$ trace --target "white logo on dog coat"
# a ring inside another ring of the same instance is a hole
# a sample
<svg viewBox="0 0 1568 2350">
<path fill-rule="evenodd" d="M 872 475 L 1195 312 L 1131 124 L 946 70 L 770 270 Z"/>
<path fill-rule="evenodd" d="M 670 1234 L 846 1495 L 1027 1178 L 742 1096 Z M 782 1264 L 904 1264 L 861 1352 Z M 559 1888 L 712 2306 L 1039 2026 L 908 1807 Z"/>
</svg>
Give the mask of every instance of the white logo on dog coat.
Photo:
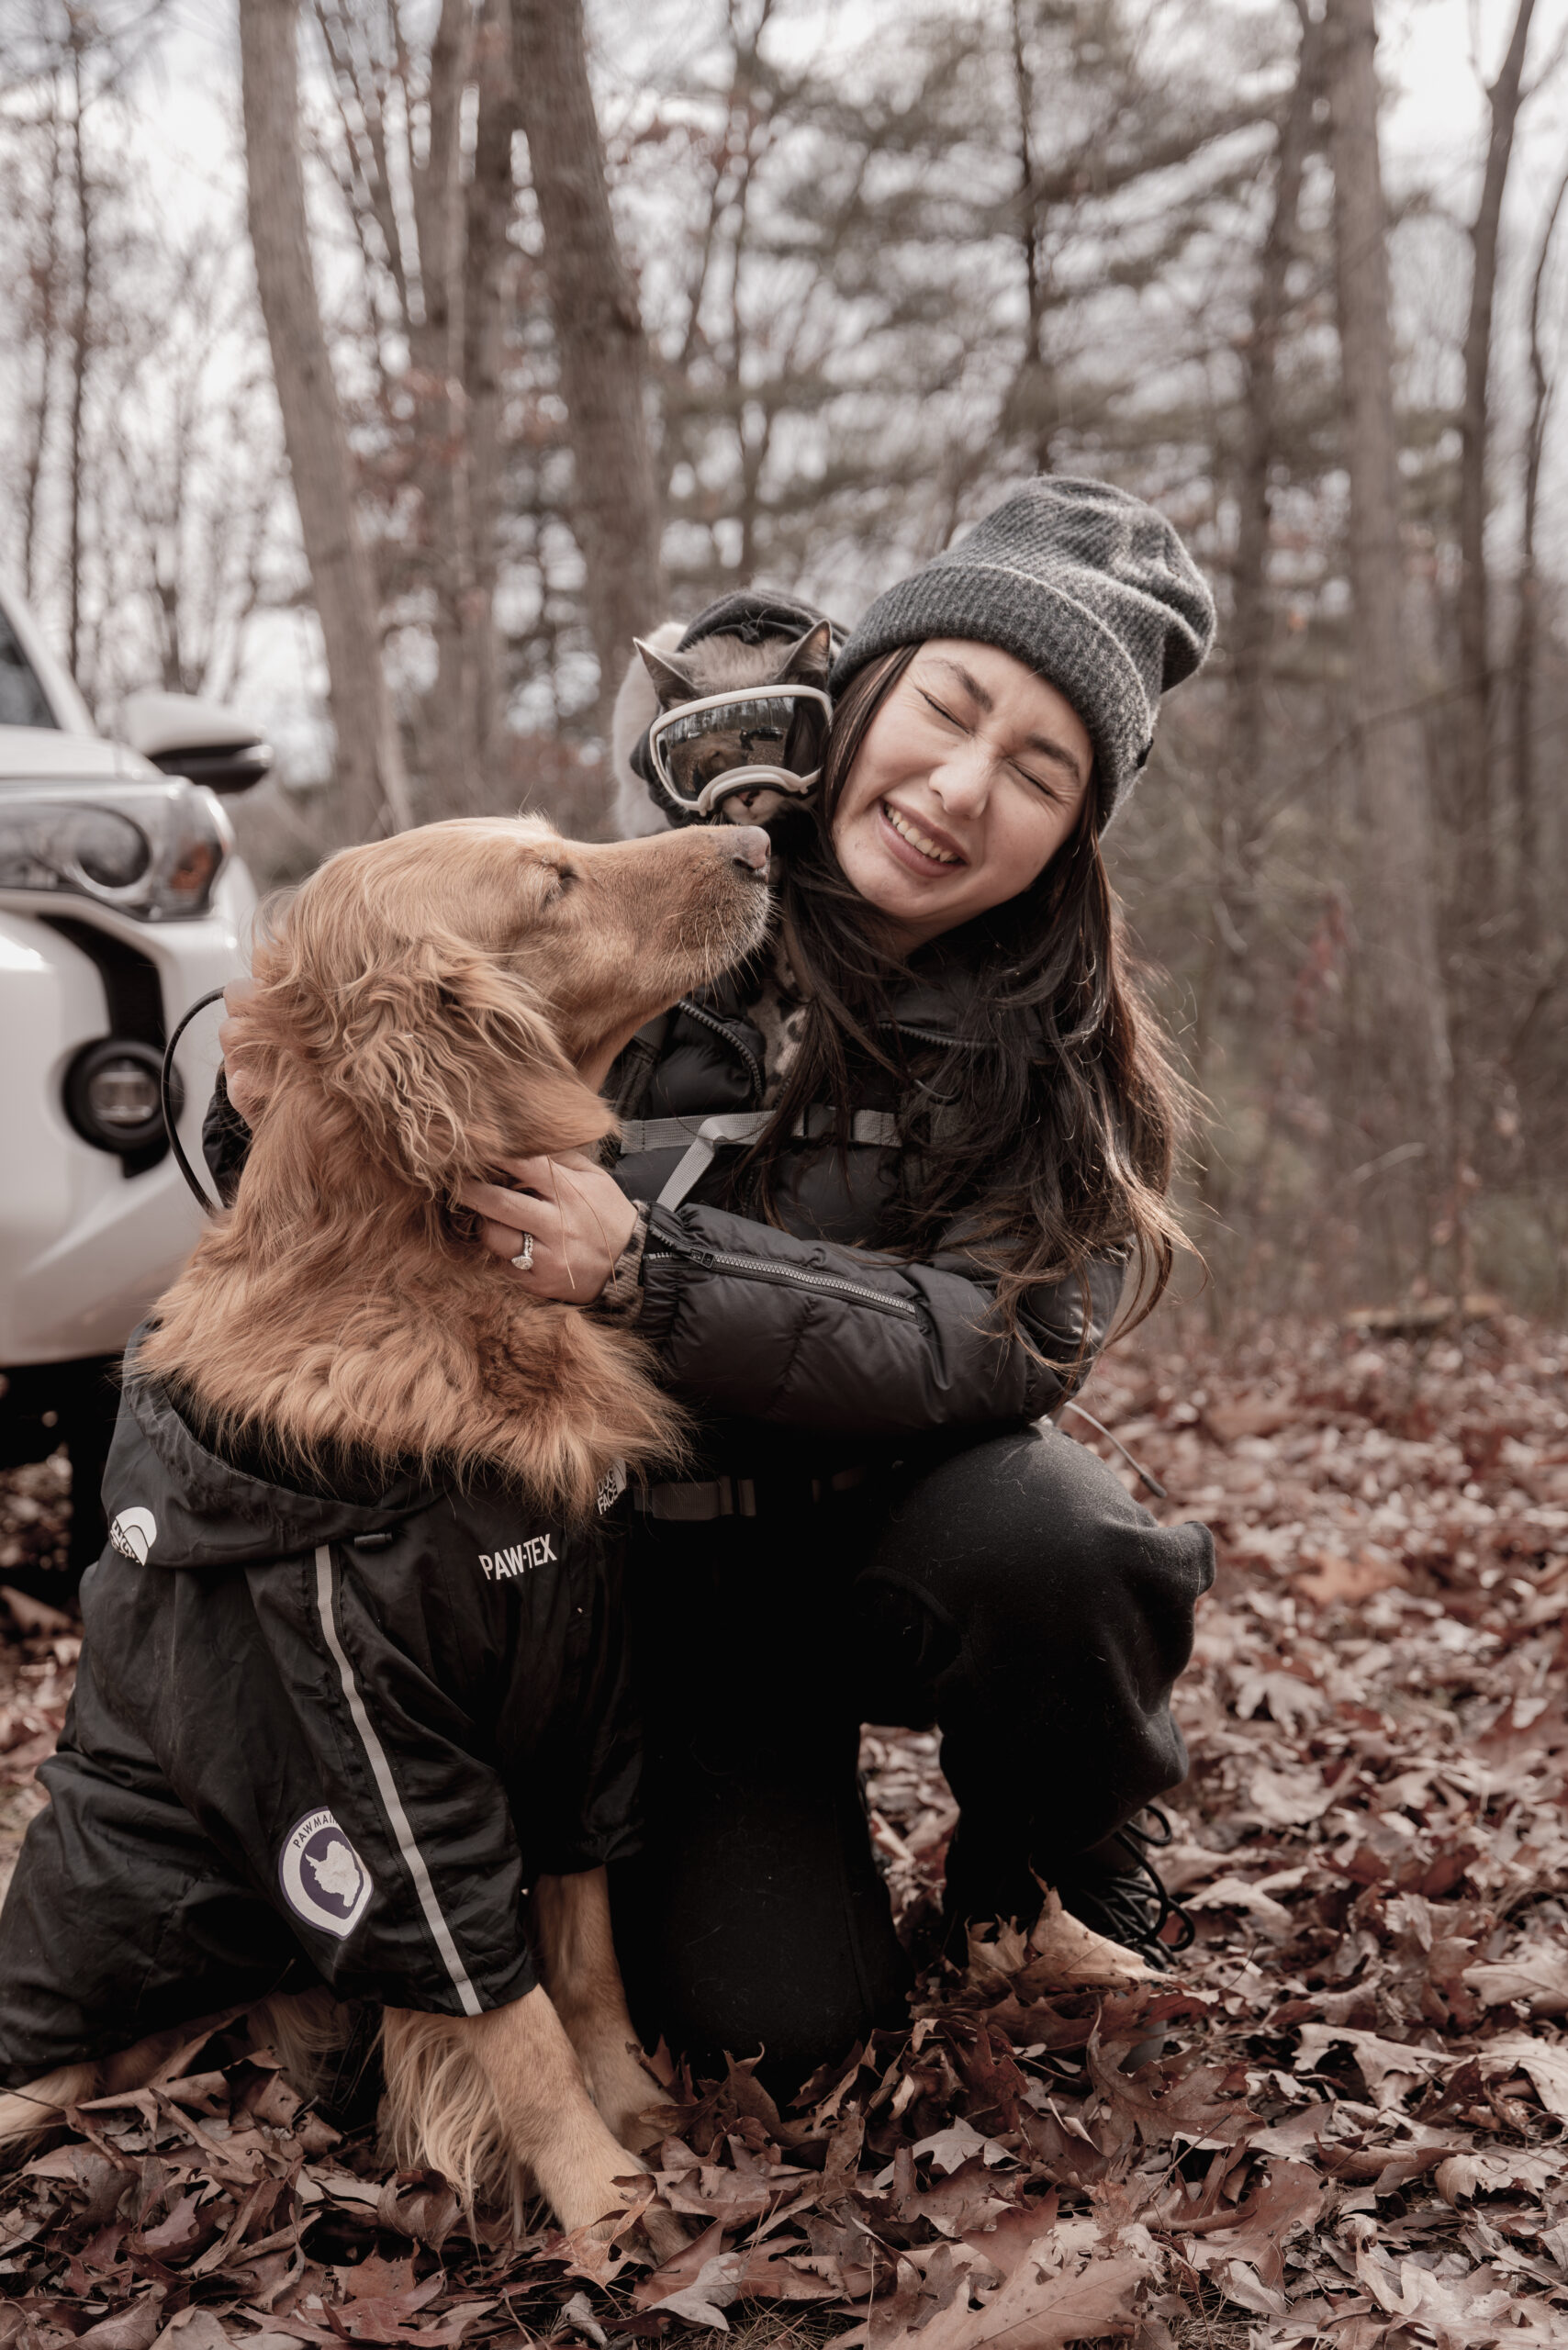
<svg viewBox="0 0 1568 2350">
<path fill-rule="evenodd" d="M 598 1485 L 596 1496 L 598 1514 L 606 1515 L 626 1489 L 628 1479 L 624 1460 L 614 1461 Z"/>
<path fill-rule="evenodd" d="M 143 1507 L 132 1507 L 116 1515 L 109 1528 L 109 1540 L 117 1550 L 139 1563 L 145 1563 L 157 1536 L 157 1525 L 153 1513 Z"/>
<path fill-rule="evenodd" d="M 279 1872 L 282 1888 L 290 1907 L 308 1923 L 342 1938 L 349 1934 L 361 1918 L 373 1892 L 372 1878 L 330 1810 L 322 1808 L 305 1814 L 290 1831 L 280 1854 Z"/>
<path fill-rule="evenodd" d="M 509 1579 L 521 1575 L 543 1564 L 557 1562 L 550 1533 L 546 1532 L 494 1553 L 478 1553 L 478 1561 L 487 1579 L 491 1581 Z"/>
</svg>

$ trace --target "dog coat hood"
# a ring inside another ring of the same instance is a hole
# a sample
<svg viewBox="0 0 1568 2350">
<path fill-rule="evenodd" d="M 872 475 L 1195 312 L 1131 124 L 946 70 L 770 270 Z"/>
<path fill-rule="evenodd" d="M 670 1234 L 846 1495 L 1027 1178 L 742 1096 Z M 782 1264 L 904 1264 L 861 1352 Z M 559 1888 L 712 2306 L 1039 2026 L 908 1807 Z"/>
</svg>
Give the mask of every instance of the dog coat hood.
<svg viewBox="0 0 1568 2350">
<path fill-rule="evenodd" d="M 220 1457 L 202 1445 L 161 1384 L 136 1375 L 135 1355 L 145 1326 L 133 1335 L 128 1353 L 122 1404 L 103 1480 L 111 1549 L 140 1562 L 173 1569 L 221 1568 L 270 1561 L 312 1550 L 320 1543 L 357 1543 L 386 1535 L 431 1500 L 431 1494 L 411 1476 L 388 1477 L 375 1501 L 330 1498 L 297 1491 Z"/>
</svg>

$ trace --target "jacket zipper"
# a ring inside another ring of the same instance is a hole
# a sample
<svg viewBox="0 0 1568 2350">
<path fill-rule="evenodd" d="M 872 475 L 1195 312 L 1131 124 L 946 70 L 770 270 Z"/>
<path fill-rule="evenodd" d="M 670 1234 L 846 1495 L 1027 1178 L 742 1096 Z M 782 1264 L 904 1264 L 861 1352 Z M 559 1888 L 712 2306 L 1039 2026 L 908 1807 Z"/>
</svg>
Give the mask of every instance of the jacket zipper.
<svg viewBox="0 0 1568 2350">
<path fill-rule="evenodd" d="M 745 1063 L 756 1102 L 761 1104 L 766 1088 L 763 1069 L 756 1058 L 745 1045 L 733 1034 L 720 1019 L 689 998 L 683 998 L 676 1010 L 696 1021 L 719 1037 Z"/>
<path fill-rule="evenodd" d="M 646 1251 L 647 1261 L 684 1261 L 751 1278 L 850 1299 L 907 1320 L 919 1322 L 919 1309 L 909 1301 L 894 1298 L 868 1285 L 828 1274 L 812 1272 L 770 1260 L 696 1247 L 688 1251 L 651 1248 Z"/>
</svg>

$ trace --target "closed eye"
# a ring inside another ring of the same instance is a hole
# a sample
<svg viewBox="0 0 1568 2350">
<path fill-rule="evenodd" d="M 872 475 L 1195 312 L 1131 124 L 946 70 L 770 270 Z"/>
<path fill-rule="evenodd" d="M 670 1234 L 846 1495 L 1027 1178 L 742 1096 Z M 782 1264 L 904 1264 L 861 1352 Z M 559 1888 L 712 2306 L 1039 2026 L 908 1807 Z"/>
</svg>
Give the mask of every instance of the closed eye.
<svg viewBox="0 0 1568 2350">
<path fill-rule="evenodd" d="M 1053 801 L 1061 802 L 1066 795 L 1054 782 L 1027 769 L 1016 761 L 1011 763 L 1015 773 L 1026 783 L 1038 790 Z"/>
<path fill-rule="evenodd" d="M 545 904 L 556 904 L 581 878 L 577 869 L 564 866 L 552 869 L 545 899 Z"/>
<path fill-rule="evenodd" d="M 1054 782 L 1030 770 L 1016 761 L 1011 761 L 1014 770 L 1022 779 L 1054 801 L 1059 801 L 1064 795 Z M 970 731 L 964 722 L 924 688 L 920 688 L 922 698 L 933 712 L 947 724 L 961 732 Z"/>
</svg>

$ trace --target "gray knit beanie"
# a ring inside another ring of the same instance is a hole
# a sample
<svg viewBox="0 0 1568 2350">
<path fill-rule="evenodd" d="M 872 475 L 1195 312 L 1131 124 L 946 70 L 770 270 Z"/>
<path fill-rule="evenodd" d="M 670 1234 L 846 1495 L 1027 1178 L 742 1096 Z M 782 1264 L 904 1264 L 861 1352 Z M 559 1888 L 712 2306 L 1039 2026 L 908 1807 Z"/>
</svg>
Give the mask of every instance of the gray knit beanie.
<svg viewBox="0 0 1568 2350">
<path fill-rule="evenodd" d="M 831 683 L 835 696 L 868 662 L 897 647 L 935 638 L 965 639 L 997 645 L 1061 691 L 1080 716 L 1094 745 L 1100 825 L 1108 822 L 1148 757 L 1160 695 L 1198 669 L 1213 641 L 1215 610 L 1210 589 L 1171 524 L 1147 502 L 1102 481 L 1069 476 L 1039 476 L 981 520 L 963 540 L 872 602 L 834 664 Z"/>
</svg>

